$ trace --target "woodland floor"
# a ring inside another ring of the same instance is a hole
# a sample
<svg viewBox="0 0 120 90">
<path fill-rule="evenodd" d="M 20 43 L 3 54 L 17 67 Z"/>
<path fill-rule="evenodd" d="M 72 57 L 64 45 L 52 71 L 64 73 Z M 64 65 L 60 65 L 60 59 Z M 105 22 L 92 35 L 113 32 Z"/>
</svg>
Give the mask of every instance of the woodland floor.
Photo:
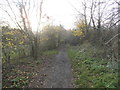
<svg viewBox="0 0 120 90">
<path fill-rule="evenodd" d="M 56 55 L 55 55 L 47 60 L 43 61 L 45 62 L 36 69 L 38 69 L 38 73 L 37 76 L 35 76 L 29 85 L 30 88 L 70 88 L 74 87 L 73 82 L 74 79 L 73 78 L 72 70 L 71 65 L 70 59 L 68 58 L 67 51 L 65 48 L 61 48 L 63 49 L 60 49 L 58 54 Z"/>
</svg>

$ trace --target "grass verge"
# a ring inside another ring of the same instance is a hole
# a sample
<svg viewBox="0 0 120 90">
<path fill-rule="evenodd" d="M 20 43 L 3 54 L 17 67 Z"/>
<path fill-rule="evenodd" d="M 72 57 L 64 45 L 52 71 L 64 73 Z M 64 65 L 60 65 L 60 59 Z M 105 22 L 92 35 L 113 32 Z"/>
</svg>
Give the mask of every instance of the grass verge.
<svg viewBox="0 0 120 90">
<path fill-rule="evenodd" d="M 117 88 L 118 86 L 118 73 L 117 71 L 119 70 L 108 68 L 107 66 L 108 62 L 104 59 L 102 59 L 96 56 L 97 57 L 94 57 L 93 53 L 99 53 L 102 51 L 96 48 L 91 46 L 87 46 L 87 47 L 84 45 L 80 47 L 79 48 L 74 46 L 75 47 L 70 47 L 68 50 L 68 54 L 72 61 L 72 65 L 74 73 L 75 80 L 75 84 L 77 88 Z"/>
<path fill-rule="evenodd" d="M 58 54 L 58 50 L 45 50 L 47 51 L 43 51 L 42 54 L 45 55 L 53 55 Z"/>
</svg>

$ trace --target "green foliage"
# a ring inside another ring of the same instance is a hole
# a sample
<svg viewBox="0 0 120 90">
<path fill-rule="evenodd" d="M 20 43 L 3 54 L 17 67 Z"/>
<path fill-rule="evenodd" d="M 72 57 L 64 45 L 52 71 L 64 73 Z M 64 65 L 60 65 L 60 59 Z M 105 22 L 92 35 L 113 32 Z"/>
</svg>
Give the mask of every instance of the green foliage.
<svg viewBox="0 0 120 90">
<path fill-rule="evenodd" d="M 18 88 L 22 88 L 20 87 L 25 86 L 29 83 L 29 79 L 26 79 L 29 77 L 17 77 L 11 80 L 12 83 L 13 81 L 13 85 L 11 85 L 11 88 L 15 87 Z"/>
<path fill-rule="evenodd" d="M 97 51 L 96 53 L 100 51 L 101 52 L 98 48 L 93 47 L 89 45 L 90 46 L 84 46 L 86 45 L 82 46 L 81 46 L 79 50 L 74 48 L 75 47 L 70 47 L 68 51 L 68 55 L 69 55 L 72 61 L 73 70 L 74 70 L 75 83 L 77 87 L 84 88 L 117 88 L 118 86 L 117 87 L 118 81 L 118 73 L 115 69 L 111 69 L 107 67 L 107 65 L 108 61 L 104 59 L 100 59 L 102 58 L 95 56 L 97 57 L 93 57 L 94 52 Z M 83 49 L 85 50 L 82 50 Z"/>
<path fill-rule="evenodd" d="M 17 69 L 14 69 L 10 72 L 12 73 L 7 73 L 9 74 L 4 76 L 5 80 L 4 78 L 3 84 L 3 88 L 19 88 L 26 87 L 29 83 L 31 79 L 31 77 L 33 74 L 32 73 L 21 70 Z M 8 77 L 8 75 L 9 75 L 9 76 Z M 5 77 L 6 77 L 7 78 L 5 78 Z"/>
<path fill-rule="evenodd" d="M 65 37 L 66 33 L 66 31 L 62 26 L 58 26 L 48 25 L 44 27 L 42 32 L 40 42 L 41 42 L 41 46 L 43 50 L 54 49 L 56 48 L 61 44 L 65 42 L 66 35 Z"/>
<path fill-rule="evenodd" d="M 76 57 L 77 51 L 78 50 L 70 49 L 68 53 L 68 54 L 72 60 L 73 58 L 74 60 L 75 55 Z"/>
</svg>

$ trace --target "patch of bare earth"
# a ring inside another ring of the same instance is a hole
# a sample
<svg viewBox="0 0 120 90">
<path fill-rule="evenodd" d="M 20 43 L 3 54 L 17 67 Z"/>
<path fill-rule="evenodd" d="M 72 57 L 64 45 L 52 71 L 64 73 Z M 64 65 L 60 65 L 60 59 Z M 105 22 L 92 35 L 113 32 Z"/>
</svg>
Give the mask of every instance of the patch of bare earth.
<svg viewBox="0 0 120 90">
<path fill-rule="evenodd" d="M 37 72 L 37 74 L 34 78 L 29 85 L 30 88 L 71 88 L 75 87 L 73 85 L 73 77 L 71 68 L 71 64 L 67 54 L 66 49 L 64 49 L 64 48 L 60 50 L 58 55 L 55 55 L 46 60 L 45 60 L 43 64 L 37 67 L 38 74 Z"/>
</svg>

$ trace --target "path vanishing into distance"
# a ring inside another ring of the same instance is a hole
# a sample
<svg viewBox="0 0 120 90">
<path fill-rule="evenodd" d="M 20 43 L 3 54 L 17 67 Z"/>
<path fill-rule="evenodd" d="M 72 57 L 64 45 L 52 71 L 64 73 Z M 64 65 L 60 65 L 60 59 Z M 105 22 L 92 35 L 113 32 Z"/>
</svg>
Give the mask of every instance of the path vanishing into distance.
<svg viewBox="0 0 120 90">
<path fill-rule="evenodd" d="M 38 75 L 32 80 L 29 86 L 29 87 L 34 88 L 72 88 L 73 86 L 73 79 L 74 81 L 72 73 L 71 64 L 69 57 L 68 57 L 66 48 L 61 48 L 63 49 L 59 50 L 59 53 L 53 57 L 48 60 L 45 61 L 43 65 L 39 67 L 40 69 L 38 71 Z"/>
</svg>

